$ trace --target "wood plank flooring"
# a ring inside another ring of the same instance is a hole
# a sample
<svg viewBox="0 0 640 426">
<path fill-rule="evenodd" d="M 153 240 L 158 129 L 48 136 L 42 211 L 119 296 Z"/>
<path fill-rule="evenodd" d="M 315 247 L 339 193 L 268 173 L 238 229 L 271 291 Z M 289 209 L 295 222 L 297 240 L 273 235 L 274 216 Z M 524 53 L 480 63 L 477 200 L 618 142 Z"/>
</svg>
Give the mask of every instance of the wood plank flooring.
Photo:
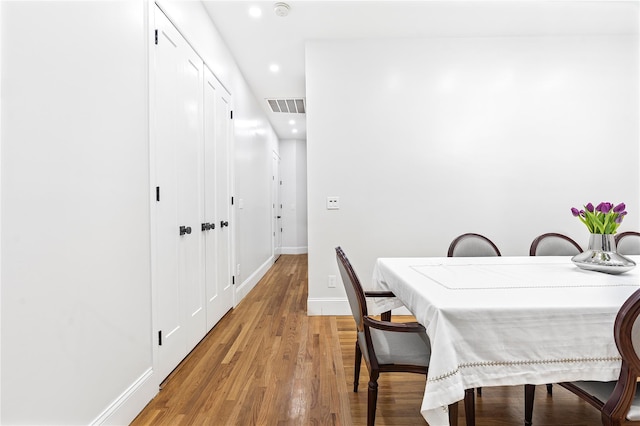
<svg viewBox="0 0 640 426">
<path fill-rule="evenodd" d="M 307 289 L 307 255 L 286 255 L 281 257 L 250 294 L 221 320 L 164 383 L 161 391 L 132 422 L 133 426 L 155 425 L 366 425 L 366 414 L 368 373 L 363 362 L 358 393 L 352 392 L 355 335 L 353 318 L 340 316 L 308 317 L 306 313 Z M 427 425 L 419 411 L 426 378 L 411 374 L 389 374 L 380 377 L 376 425 Z M 533 421 L 535 426 L 595 426 L 600 424 L 598 412 L 572 394 L 555 385 L 553 397 L 548 397 L 544 386 L 538 386 Z M 523 386 L 484 388 L 482 397 L 476 399 L 476 425 L 481 426 L 523 425 Z M 461 403 L 459 422 L 464 426 L 464 410 Z"/>
</svg>

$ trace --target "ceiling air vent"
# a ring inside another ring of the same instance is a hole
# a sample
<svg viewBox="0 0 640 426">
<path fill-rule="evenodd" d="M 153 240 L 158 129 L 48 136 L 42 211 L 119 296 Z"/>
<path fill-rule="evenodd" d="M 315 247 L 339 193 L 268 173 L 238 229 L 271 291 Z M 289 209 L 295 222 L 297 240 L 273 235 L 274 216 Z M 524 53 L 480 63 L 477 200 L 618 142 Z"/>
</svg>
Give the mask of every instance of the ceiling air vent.
<svg viewBox="0 0 640 426">
<path fill-rule="evenodd" d="M 303 114 L 306 112 L 304 99 L 266 99 L 273 113 L 298 113 Z"/>
</svg>

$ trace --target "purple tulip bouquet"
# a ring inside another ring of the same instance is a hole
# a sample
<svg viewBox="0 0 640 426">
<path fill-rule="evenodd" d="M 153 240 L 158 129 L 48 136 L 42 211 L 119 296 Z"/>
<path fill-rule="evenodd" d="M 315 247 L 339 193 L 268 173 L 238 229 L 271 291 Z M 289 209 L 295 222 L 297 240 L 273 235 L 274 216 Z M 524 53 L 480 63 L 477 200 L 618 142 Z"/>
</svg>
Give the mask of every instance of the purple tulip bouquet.
<svg viewBox="0 0 640 426">
<path fill-rule="evenodd" d="M 615 206 L 611 203 L 607 202 L 602 202 L 595 207 L 590 203 L 584 206 L 584 210 L 579 210 L 576 208 L 571 208 L 573 216 L 578 217 L 587 227 L 592 234 L 615 234 L 624 217 L 627 213 L 625 204 L 621 203 Z"/>
</svg>

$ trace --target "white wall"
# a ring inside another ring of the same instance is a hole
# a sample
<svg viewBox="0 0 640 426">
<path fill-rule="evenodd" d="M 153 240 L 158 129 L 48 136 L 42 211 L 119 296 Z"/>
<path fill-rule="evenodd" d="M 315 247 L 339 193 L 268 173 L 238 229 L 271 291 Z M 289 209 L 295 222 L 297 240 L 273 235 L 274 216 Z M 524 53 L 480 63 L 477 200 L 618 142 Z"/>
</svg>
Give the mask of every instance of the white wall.
<svg viewBox="0 0 640 426">
<path fill-rule="evenodd" d="M 87 424 L 105 419 L 117 404 L 122 411 L 111 419 L 116 423 L 137 413 L 129 402 L 146 403 L 154 393 L 149 377 L 152 372 L 149 225 L 149 163 L 147 122 L 146 1 L 120 2 L 2 2 L 2 128 L 0 136 L 2 147 L 2 274 L 1 278 L 2 330 L 2 424 Z M 127 400 L 133 391 L 138 395 Z"/>
<path fill-rule="evenodd" d="M 277 143 L 277 138 L 272 130 L 262 134 L 262 130 L 257 130 L 253 120 L 245 120 L 244 127 L 240 130 L 236 121 L 236 193 L 237 207 L 242 203 L 243 208 L 236 208 L 237 231 L 236 236 L 238 258 L 235 265 L 240 265 L 236 281 L 240 283 L 242 295 L 245 295 L 247 290 L 253 287 L 272 263 L 273 259 L 271 231 L 272 227 L 272 202 L 271 193 L 272 171 L 272 160 L 274 149 Z"/>
<path fill-rule="evenodd" d="M 298 254 L 307 253 L 307 195 L 306 140 L 280 140 L 281 169 L 280 174 L 282 182 L 281 188 L 282 218 L 283 233 L 282 238 L 282 254 Z"/>
<path fill-rule="evenodd" d="M 158 4 L 231 94 L 233 98 L 235 150 L 234 170 L 235 224 L 231 222 L 232 229 L 235 233 L 235 241 L 236 265 L 240 265 L 240 273 L 236 275 L 237 302 L 250 290 L 273 262 L 271 232 L 271 191 L 272 151 L 278 152 L 278 139 L 267 119 L 263 110 L 247 84 L 233 57 L 209 17 L 205 8 L 199 1 L 159 0 Z"/>
<path fill-rule="evenodd" d="M 347 312 L 342 287 L 327 289 L 327 275 L 337 275 L 334 247 L 342 245 L 365 284 L 370 280 L 375 259 L 382 256 L 445 256 L 451 239 L 464 232 L 479 232 L 491 238 L 505 255 L 527 255 L 531 241 L 539 234 L 552 231 L 565 233 L 586 246 L 588 237 L 585 226 L 570 215 L 570 207 L 590 202 L 627 202 L 629 214 L 620 230 L 640 228 L 639 177 L 638 36 L 589 37 L 452 38 L 311 42 L 306 51 L 309 236 L 309 314 Z M 341 209 L 333 212 L 325 209 L 326 196 L 340 196 Z"/>
</svg>

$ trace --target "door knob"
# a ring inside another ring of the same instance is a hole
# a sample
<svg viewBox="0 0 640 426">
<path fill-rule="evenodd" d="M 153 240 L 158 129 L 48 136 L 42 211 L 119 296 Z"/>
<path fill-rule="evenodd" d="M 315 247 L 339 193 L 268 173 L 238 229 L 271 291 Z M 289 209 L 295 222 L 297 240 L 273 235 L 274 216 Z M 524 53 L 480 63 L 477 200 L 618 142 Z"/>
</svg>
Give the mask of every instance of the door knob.
<svg viewBox="0 0 640 426">
<path fill-rule="evenodd" d="M 222 228 L 226 226 L 228 227 L 228 221 L 221 221 L 220 226 Z"/>
<path fill-rule="evenodd" d="M 181 236 L 187 234 L 191 234 L 192 230 L 191 227 L 185 226 L 180 226 L 180 234 Z"/>
<path fill-rule="evenodd" d="M 210 230 L 215 229 L 215 224 L 211 223 L 202 223 L 201 226 L 202 231 L 206 231 Z"/>
</svg>

